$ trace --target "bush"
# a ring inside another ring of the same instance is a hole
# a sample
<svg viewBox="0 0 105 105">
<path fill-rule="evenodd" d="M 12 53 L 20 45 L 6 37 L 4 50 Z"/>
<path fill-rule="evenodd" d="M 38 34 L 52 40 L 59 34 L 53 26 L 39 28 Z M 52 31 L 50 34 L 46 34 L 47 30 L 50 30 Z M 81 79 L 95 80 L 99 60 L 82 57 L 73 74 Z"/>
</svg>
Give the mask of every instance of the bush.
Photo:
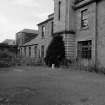
<svg viewBox="0 0 105 105">
<path fill-rule="evenodd" d="M 53 38 L 49 46 L 48 47 L 47 52 L 46 53 L 45 62 L 48 66 L 52 66 L 50 65 L 55 64 L 56 67 L 59 67 L 61 63 L 65 57 L 65 49 L 63 40 L 62 36 L 57 36 Z"/>
<path fill-rule="evenodd" d="M 11 66 L 11 62 L 10 59 L 6 58 L 2 58 L 4 59 L 0 59 L 0 67 L 7 67 Z"/>
<path fill-rule="evenodd" d="M 0 51 L 0 67 L 7 67 L 12 66 L 14 62 L 13 61 L 15 57 L 12 55 L 14 54 L 12 54 L 7 51 Z"/>
</svg>

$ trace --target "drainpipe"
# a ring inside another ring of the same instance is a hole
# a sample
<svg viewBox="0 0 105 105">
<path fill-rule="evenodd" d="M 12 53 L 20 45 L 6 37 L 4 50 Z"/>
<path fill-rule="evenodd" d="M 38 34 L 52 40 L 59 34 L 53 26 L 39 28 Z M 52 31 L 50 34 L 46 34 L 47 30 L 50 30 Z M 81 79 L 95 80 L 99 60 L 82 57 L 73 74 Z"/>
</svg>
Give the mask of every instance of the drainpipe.
<svg viewBox="0 0 105 105">
<path fill-rule="evenodd" d="M 95 35 L 96 33 L 95 38 L 95 71 L 98 72 L 97 69 L 98 63 L 97 62 L 98 60 L 97 55 L 98 57 L 97 47 L 98 35 L 98 13 L 97 0 L 96 3 L 96 28 L 95 26 L 96 31 L 95 29 L 96 32 Z"/>
</svg>

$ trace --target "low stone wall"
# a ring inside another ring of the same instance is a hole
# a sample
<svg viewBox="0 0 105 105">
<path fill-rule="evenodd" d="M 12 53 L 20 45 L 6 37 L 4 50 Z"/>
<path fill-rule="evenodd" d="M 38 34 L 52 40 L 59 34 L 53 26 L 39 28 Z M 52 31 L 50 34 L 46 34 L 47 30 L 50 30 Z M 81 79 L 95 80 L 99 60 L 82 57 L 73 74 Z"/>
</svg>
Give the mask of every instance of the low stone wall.
<svg viewBox="0 0 105 105">
<path fill-rule="evenodd" d="M 34 65 L 32 66 L 37 65 L 42 65 L 43 63 L 41 59 L 42 58 L 32 58 L 26 57 L 28 58 L 24 58 L 20 57 L 22 58 L 17 58 L 15 62 L 16 62 L 16 65 Z"/>
</svg>

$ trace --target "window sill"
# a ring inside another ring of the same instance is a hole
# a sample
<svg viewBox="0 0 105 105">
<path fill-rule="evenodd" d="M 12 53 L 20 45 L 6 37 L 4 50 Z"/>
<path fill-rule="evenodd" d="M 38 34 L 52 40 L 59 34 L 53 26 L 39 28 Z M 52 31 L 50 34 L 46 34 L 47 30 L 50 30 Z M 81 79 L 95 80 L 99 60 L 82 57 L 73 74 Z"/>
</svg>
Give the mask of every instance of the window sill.
<svg viewBox="0 0 105 105">
<path fill-rule="evenodd" d="M 80 31 L 89 30 L 89 29 L 88 25 L 87 27 L 82 27 L 81 26 Z"/>
</svg>

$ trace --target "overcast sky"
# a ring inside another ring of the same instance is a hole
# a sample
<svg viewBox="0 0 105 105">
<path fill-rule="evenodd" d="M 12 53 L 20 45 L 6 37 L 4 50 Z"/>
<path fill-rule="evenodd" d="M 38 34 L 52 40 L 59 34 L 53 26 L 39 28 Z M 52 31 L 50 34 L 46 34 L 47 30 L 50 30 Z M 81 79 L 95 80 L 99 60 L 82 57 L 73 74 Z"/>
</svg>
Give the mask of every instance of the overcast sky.
<svg viewBox="0 0 105 105">
<path fill-rule="evenodd" d="M 0 0 L 0 42 L 4 40 L 9 38 L 10 39 L 15 39 L 15 33 L 25 28 L 32 29 L 37 29 L 37 24 L 41 22 L 48 17 L 46 16 L 49 15 L 51 13 L 53 13 L 53 0 Z"/>
</svg>

